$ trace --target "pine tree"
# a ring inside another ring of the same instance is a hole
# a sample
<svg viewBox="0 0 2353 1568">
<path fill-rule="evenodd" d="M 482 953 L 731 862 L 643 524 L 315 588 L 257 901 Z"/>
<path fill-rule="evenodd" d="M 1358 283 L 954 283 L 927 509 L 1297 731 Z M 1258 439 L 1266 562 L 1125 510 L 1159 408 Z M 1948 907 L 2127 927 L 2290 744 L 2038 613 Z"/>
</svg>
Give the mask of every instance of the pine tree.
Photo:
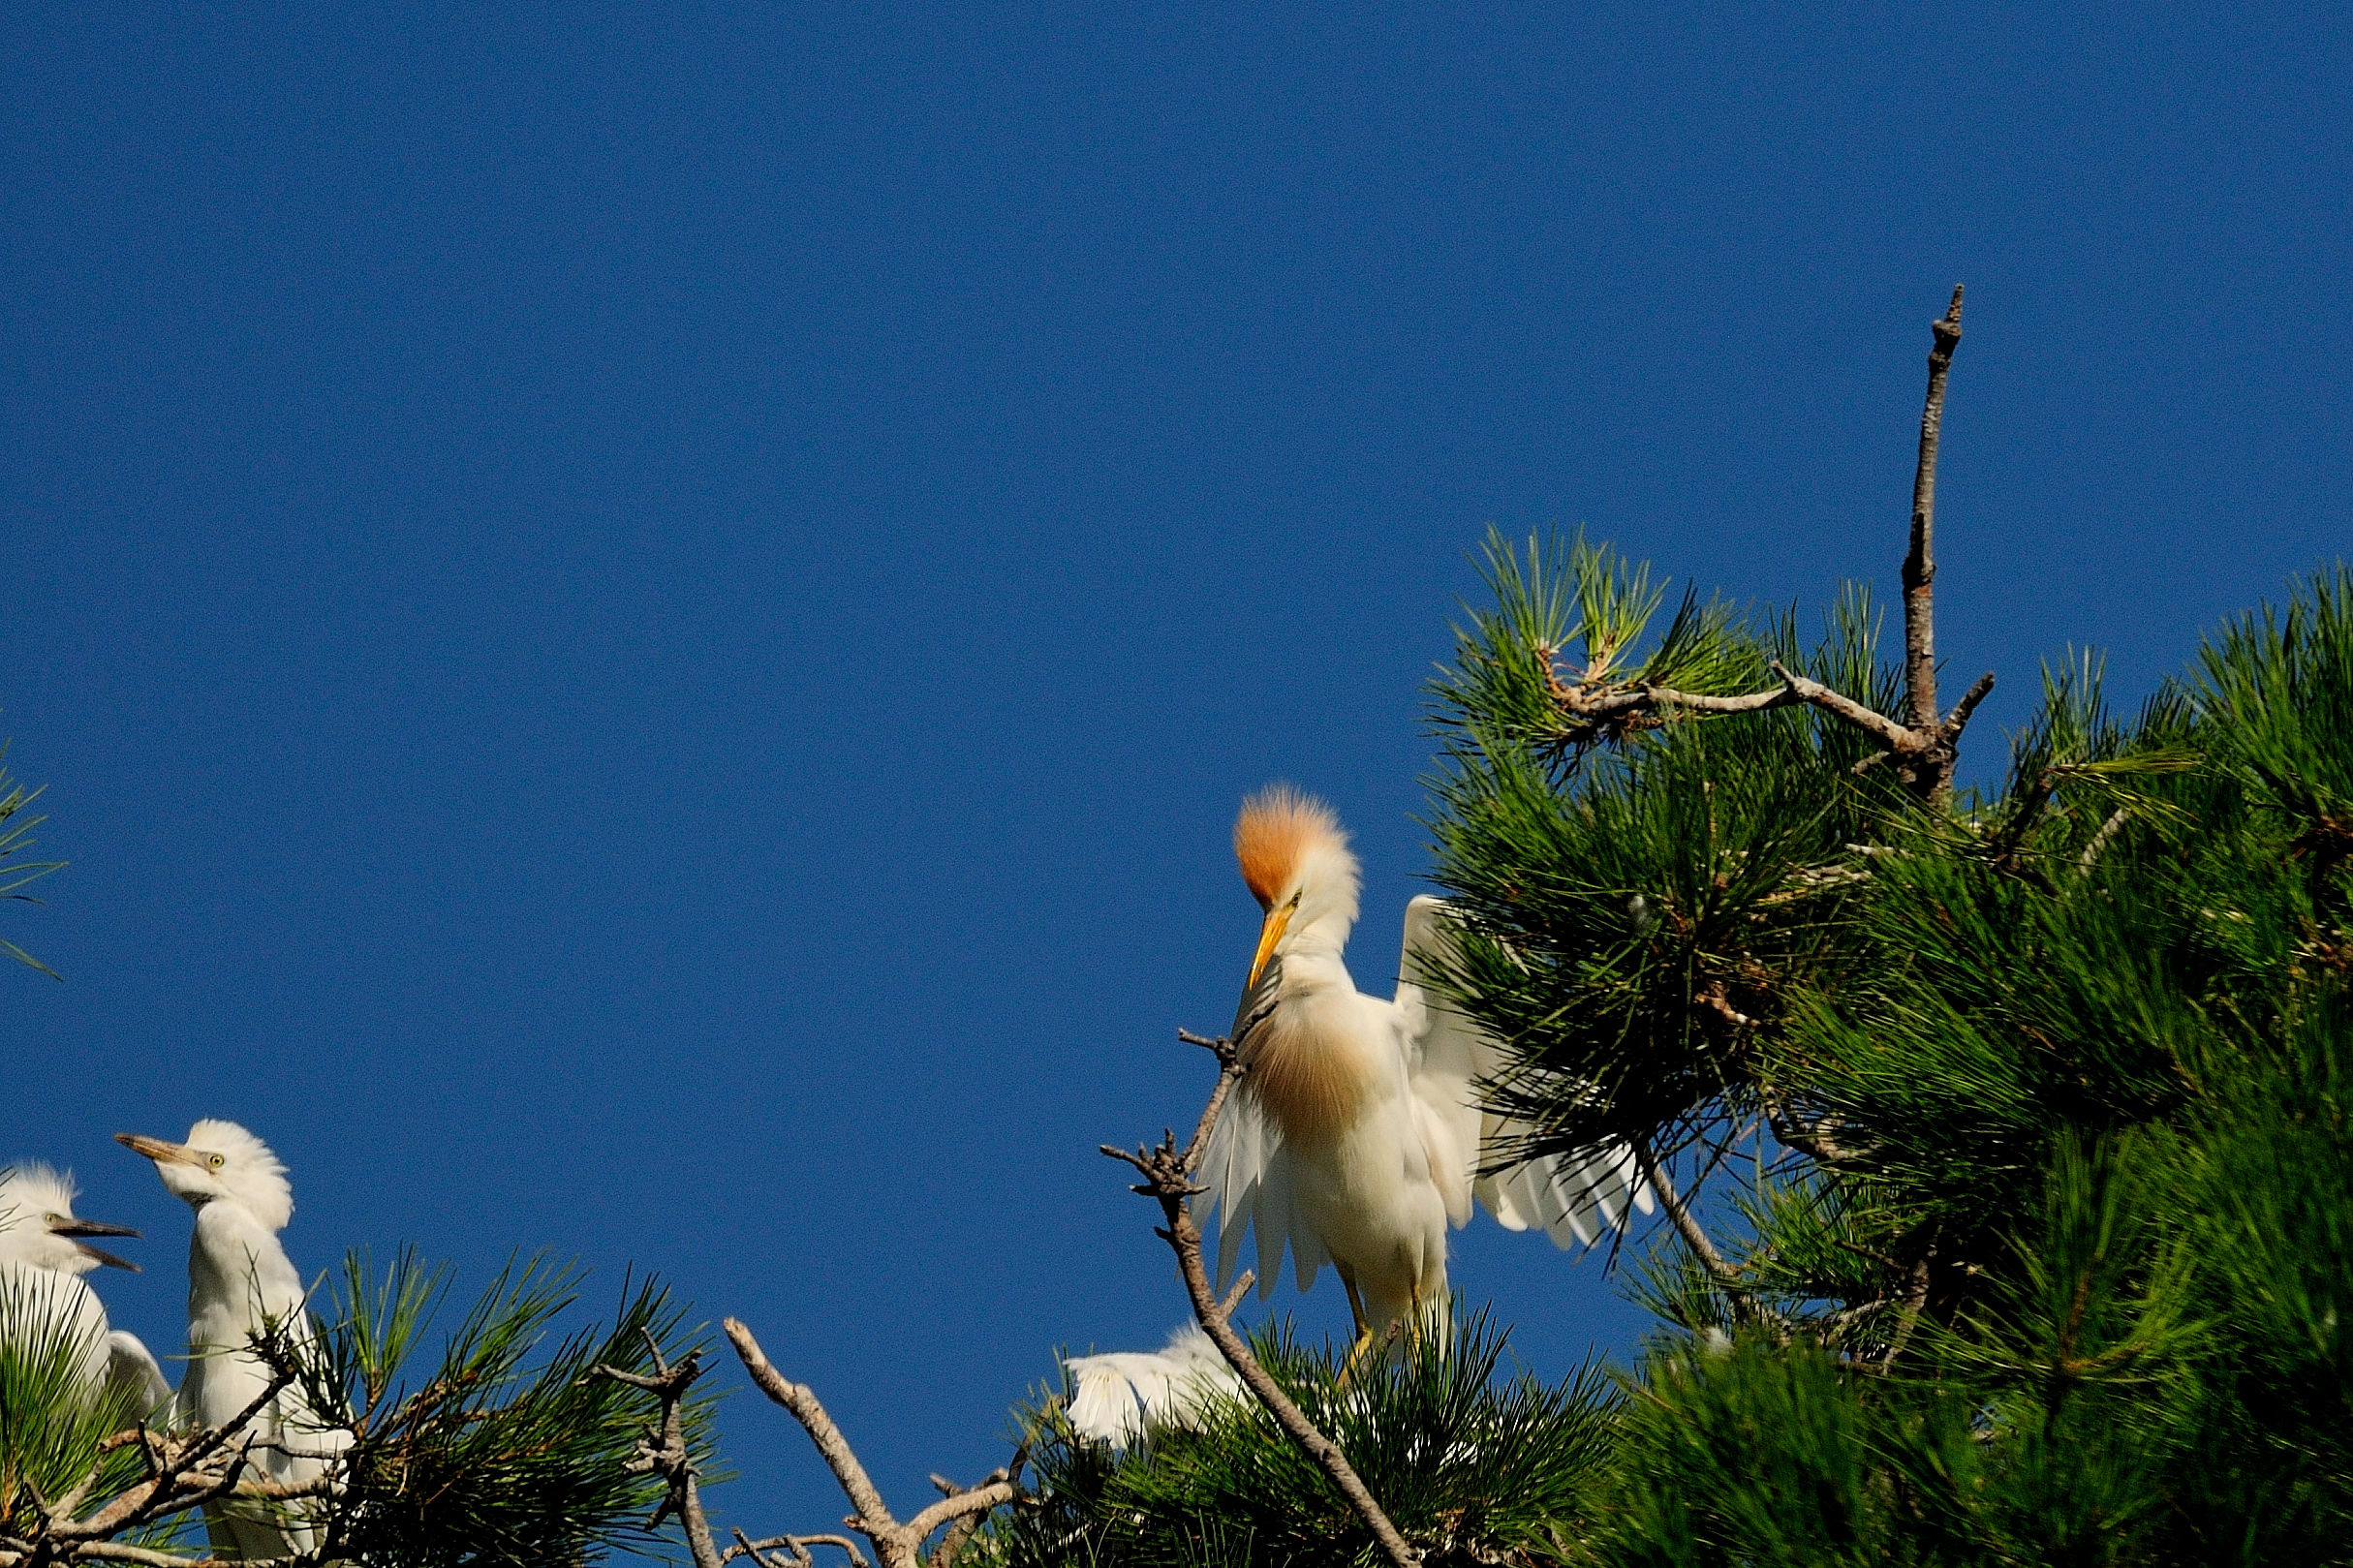
<svg viewBox="0 0 2353 1568">
<path fill-rule="evenodd" d="M 1640 1271 L 1647 1300 L 1687 1337 L 1661 1338 L 1633 1376 L 1588 1553 L 1606 1562 L 2327 1562 L 2353 1555 L 2346 1315 L 2353 1303 L 2353 1150 L 2347 1150 L 2348 859 L 2353 857 L 2353 575 L 2340 569 L 2299 584 L 2287 608 L 2235 620 L 2130 721 L 2108 713 L 2090 658 L 2053 669 L 1999 788 L 1953 802 L 1897 784 L 1835 714 L 1798 702 L 1730 714 L 1658 703 L 1617 726 L 1591 723 L 1554 661 L 1581 654 L 1587 691 L 1686 682 L 1700 695 L 1749 692 L 1767 661 L 1891 708 L 1900 673 L 1875 660 L 1868 603 L 1849 593 L 1803 661 L 1786 620 L 1752 628 L 1689 607 L 1635 661 L 1656 595 L 1600 549 L 1490 549 L 1497 608 L 1473 618 L 1440 700 L 1450 746 L 1438 792 L 1439 876 L 1472 917 L 1455 977 L 1460 1002 L 1513 1046 L 1515 1069 L 1492 1091 L 1556 1149 L 1631 1138 L 1721 1201 L 1679 1204 L 1685 1236 Z"/>
<path fill-rule="evenodd" d="M 2286 605 L 2228 622 L 2133 716 L 2110 712 L 2092 655 L 2056 663 L 1997 784 L 1957 791 L 1960 736 L 1992 677 L 1939 706 L 1933 608 L 1935 472 L 1944 380 L 1959 334 L 1959 294 L 1935 332 L 1903 604 L 1903 659 L 1881 657 L 1881 617 L 1863 588 L 1841 592 L 1809 640 L 1794 615 L 1744 616 L 1687 593 L 1671 615 L 1651 572 L 1585 540 L 1487 541 L 1488 604 L 1470 612 L 1433 692 L 1435 877 L 1467 919 L 1442 986 L 1510 1052 L 1485 1098 L 1533 1130 L 1502 1158 L 1633 1146 L 1669 1216 L 1622 1272 L 1663 1325 L 1629 1369 L 1547 1390 L 1501 1375 L 1485 1321 L 1337 1384 L 1332 1365 L 1267 1330 L 1256 1354 L 1340 1449 L 1422 1560 L 1613 1564 L 2353 1562 L 2353 1169 L 2347 1074 L 2353 1017 L 2353 574 L 2341 567 L 2297 583 Z M 999 1513 L 969 1554 L 1005 1563 L 1391 1562 L 1320 1471 L 1247 1402 L 1117 1454 L 1077 1441 L 1046 1399 L 1020 1417 L 1040 1475 L 1032 1509 Z"/>
</svg>

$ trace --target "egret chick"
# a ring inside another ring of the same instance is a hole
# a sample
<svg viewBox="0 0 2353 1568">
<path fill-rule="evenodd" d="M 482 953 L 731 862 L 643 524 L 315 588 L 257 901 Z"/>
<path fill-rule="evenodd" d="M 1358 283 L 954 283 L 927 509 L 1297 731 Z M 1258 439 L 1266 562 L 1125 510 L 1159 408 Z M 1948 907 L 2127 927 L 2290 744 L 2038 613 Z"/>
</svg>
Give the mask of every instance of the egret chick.
<svg viewBox="0 0 2353 1568">
<path fill-rule="evenodd" d="M 74 1341 L 85 1346 L 80 1381 L 92 1389 L 124 1390 L 122 1408 L 132 1421 L 150 1416 L 170 1400 L 172 1393 L 154 1357 L 135 1335 L 110 1328 L 103 1305 L 81 1276 L 103 1265 L 137 1273 L 139 1265 L 89 1244 L 91 1237 L 139 1237 L 137 1229 L 76 1217 L 73 1211 L 76 1188 L 71 1175 L 34 1161 L 0 1171 L 0 1292 L 47 1323 L 65 1328 Z"/>
<path fill-rule="evenodd" d="M 1214 1399 L 1243 1398 L 1246 1388 L 1197 1323 L 1187 1323 L 1176 1330 L 1160 1352 L 1112 1352 L 1065 1360 L 1069 1389 L 1068 1413 L 1074 1429 L 1087 1438 L 1123 1448 L 1156 1428 L 1192 1426 Z"/>
<path fill-rule="evenodd" d="M 1247 799 L 1234 826 L 1234 845 L 1244 881 L 1265 913 L 1233 1034 L 1246 1071 L 1202 1157 L 1207 1214 L 1218 1214 L 1220 1289 L 1233 1274 L 1245 1230 L 1255 1230 L 1259 1295 L 1271 1291 L 1287 1246 L 1303 1292 L 1328 1261 L 1341 1276 L 1358 1336 L 1350 1362 L 1400 1318 L 1412 1333 L 1432 1325 L 1446 1307 L 1446 1230 L 1470 1222 L 1475 1199 L 1509 1229 L 1543 1228 L 1562 1248 L 1585 1245 L 1653 1204 L 1625 1147 L 1528 1160 L 1502 1174 L 1483 1176 L 1527 1129 L 1482 1110 L 1477 1086 L 1505 1066 L 1501 1045 L 1426 988 L 1447 954 L 1454 919 L 1443 900 L 1421 896 L 1409 903 L 1400 981 L 1390 1001 L 1359 993 L 1342 957 L 1358 913 L 1359 865 L 1331 808 L 1284 784 Z"/>
<path fill-rule="evenodd" d="M 285 1167 L 260 1139 L 236 1123 L 209 1119 L 194 1123 L 184 1144 L 126 1133 L 116 1140 L 152 1161 L 167 1189 L 190 1204 L 196 1214 L 190 1260 L 189 1367 L 178 1395 L 181 1422 L 207 1427 L 228 1426 L 259 1399 L 270 1383 L 270 1370 L 251 1347 L 256 1337 L 274 1325 L 299 1347 L 314 1337 L 303 1284 L 277 1237 L 294 1211 Z M 285 1388 L 251 1420 L 253 1463 L 269 1482 L 300 1486 L 325 1475 L 350 1435 L 319 1419 L 296 1383 Z M 215 1553 L 246 1559 L 274 1557 L 314 1548 L 317 1534 L 301 1508 L 242 1504 L 206 1508 L 207 1528 Z"/>
</svg>

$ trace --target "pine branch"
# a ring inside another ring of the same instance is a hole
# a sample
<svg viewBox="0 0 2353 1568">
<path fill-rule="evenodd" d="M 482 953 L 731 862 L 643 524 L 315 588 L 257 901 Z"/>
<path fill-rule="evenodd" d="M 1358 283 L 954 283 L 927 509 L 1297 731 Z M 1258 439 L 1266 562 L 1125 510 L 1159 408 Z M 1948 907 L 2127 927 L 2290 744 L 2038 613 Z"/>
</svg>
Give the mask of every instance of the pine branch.
<svg viewBox="0 0 2353 1568">
<path fill-rule="evenodd" d="M 1765 1108 L 1767 1124 L 1780 1143 L 1824 1164 L 1840 1164 L 1855 1159 L 1855 1153 L 1837 1143 L 1835 1135 L 1843 1122 L 1838 1116 L 1824 1116 L 1806 1122 L 1791 1116 L 1783 1099 L 1771 1082 L 1760 1078 L 1757 1083 L 1758 1095 Z"/>
</svg>

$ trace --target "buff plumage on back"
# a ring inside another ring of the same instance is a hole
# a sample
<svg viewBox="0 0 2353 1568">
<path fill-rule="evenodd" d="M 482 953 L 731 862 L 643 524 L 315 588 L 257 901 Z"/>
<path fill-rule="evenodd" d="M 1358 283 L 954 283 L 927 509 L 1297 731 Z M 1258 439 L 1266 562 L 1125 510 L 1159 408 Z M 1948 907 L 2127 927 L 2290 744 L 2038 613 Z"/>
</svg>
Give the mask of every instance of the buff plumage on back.
<svg viewBox="0 0 2353 1568">
<path fill-rule="evenodd" d="M 1302 861 L 1315 849 L 1345 853 L 1348 840 L 1330 806 L 1285 784 L 1276 784 L 1247 798 L 1234 825 L 1234 848 L 1245 883 L 1262 907 L 1271 907 L 1291 882 Z"/>
</svg>

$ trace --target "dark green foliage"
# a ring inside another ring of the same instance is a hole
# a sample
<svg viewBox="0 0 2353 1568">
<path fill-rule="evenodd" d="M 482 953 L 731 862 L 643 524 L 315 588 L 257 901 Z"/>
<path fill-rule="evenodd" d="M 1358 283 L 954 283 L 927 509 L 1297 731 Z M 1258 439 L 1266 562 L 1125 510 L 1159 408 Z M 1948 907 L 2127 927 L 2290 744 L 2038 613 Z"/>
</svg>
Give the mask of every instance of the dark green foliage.
<svg viewBox="0 0 2353 1568">
<path fill-rule="evenodd" d="M 77 1284 L 28 1266 L 0 1267 L 0 1533 L 15 1535 L 32 1528 L 41 1500 L 64 1496 L 95 1467 L 117 1490 L 139 1472 L 136 1456 L 124 1453 L 101 1455 L 99 1446 L 108 1435 L 130 1424 L 137 1396 L 129 1388 L 108 1389 L 88 1379 L 84 1368 L 104 1333 L 103 1317 L 80 1321 L 71 1307 Z"/>
<path fill-rule="evenodd" d="M 1491 538 L 1488 572 L 1500 603 L 1459 631 L 1457 666 L 1437 684 L 1446 766 L 1435 783 L 1440 878 L 1472 920 L 1456 977 L 1479 1017 L 1519 1049 L 1519 1070 L 1493 1089 L 1498 1101 L 1535 1126 L 1530 1152 L 1577 1149 L 1609 1139 L 1645 1138 L 1669 1152 L 1722 1126 L 1755 1096 L 1754 1034 L 1738 1020 L 1778 1016 L 1793 992 L 1844 954 L 1837 936 L 1863 872 L 1855 844 L 1903 798 L 1887 772 L 1852 773 L 1869 750 L 1854 732 L 1809 708 L 1788 707 L 1734 719 L 1637 720 L 1609 731 L 1568 717 L 1536 723 L 1556 682 L 1600 691 L 1630 682 L 1727 696 L 1775 688 L 1770 660 L 1886 702 L 1896 676 L 1873 653 L 1874 612 L 1859 590 L 1840 600 L 1818 643 L 1806 650 L 1786 619 L 1754 630 L 1720 610 L 1686 608 L 1643 660 L 1630 661 L 1660 595 L 1603 550 L 1531 546 L 1525 560 Z"/>
<path fill-rule="evenodd" d="M 1336 1384 L 1333 1353 L 1300 1346 L 1283 1327 L 1259 1333 L 1254 1349 L 1304 1410 L 1339 1443 L 1405 1536 L 1429 1552 L 1431 1563 L 1551 1560 L 1576 1527 L 1605 1445 L 1611 1399 L 1608 1381 L 1588 1370 L 1556 1387 L 1502 1368 L 1505 1337 L 1478 1313 L 1465 1315 L 1446 1341 L 1432 1337 L 1401 1349 L 1387 1365 L 1360 1367 L 1346 1390 Z M 1164 1430 L 1125 1456 L 1074 1436 L 1051 1406 L 1025 1415 L 1041 1441 L 1036 1455 L 1047 1503 L 1036 1512 L 1002 1514 L 965 1560 L 1013 1564 L 1086 1562 L 1151 1565 L 1371 1563 L 1380 1560 L 1371 1536 L 1314 1464 L 1285 1439 L 1255 1402 L 1238 1401 L 1217 1407 L 1200 1430 Z"/>
<path fill-rule="evenodd" d="M 684 1311 L 651 1281 L 625 1288 L 613 1324 L 576 1330 L 549 1347 L 543 1340 L 576 1295 L 577 1272 L 536 1260 L 509 1267 L 449 1333 L 438 1359 L 412 1388 L 400 1381 L 446 1289 L 446 1275 L 404 1253 L 377 1279 L 363 1256 L 348 1258 L 337 1321 L 324 1334 L 308 1378 L 316 1407 L 355 1412 L 348 1557 L 407 1567 L 571 1561 L 590 1547 L 655 1543 L 640 1525 L 664 1493 L 660 1478 L 624 1470 L 650 1417 L 645 1394 L 588 1373 L 599 1365 L 649 1373 L 648 1337 L 677 1357 Z M 707 1459 L 708 1399 L 691 1402 L 689 1430 Z"/>
<path fill-rule="evenodd" d="M 2287 609 L 2241 618 L 2209 641 L 2190 675 L 2123 722 L 2101 705 L 2096 661 L 2076 657 L 2052 673 L 1999 791 L 1945 809 L 1876 780 L 1863 734 L 1810 709 L 1704 717 L 1661 707 L 1609 731 L 1579 721 L 1560 694 L 1608 594 L 1558 579 L 1639 581 L 1586 548 L 1494 555 L 1499 610 L 1475 619 L 1440 692 L 1449 751 L 1437 788 L 1440 877 L 1472 918 L 1452 989 L 1511 1049 L 1516 1067 L 1489 1092 L 1557 1148 L 1615 1135 L 1738 1172 L 1704 1210 L 1734 1273 L 1719 1278 L 1669 1243 L 1643 1263 L 1638 1288 L 1669 1320 L 1714 1337 L 1661 1343 L 1633 1381 L 1592 1556 L 1604 1561 L 2265 1562 L 2353 1559 L 2353 1405 L 2341 1325 L 2353 1307 L 2353 1179 L 2344 1056 L 2353 1022 L 2347 869 L 2353 862 L 2353 576 L 2340 569 L 2302 585 Z M 1898 694 L 1853 598 L 1837 607 L 1807 672 L 1888 714 Z M 1795 652 L 1787 625 L 1712 618 L 1711 694 L 1759 689 L 1748 661 Z M 1640 625 L 1620 615 L 1608 635 L 1635 644 Z"/>
<path fill-rule="evenodd" d="M 28 792 L 0 768 L 0 896 L 26 902 L 41 902 L 18 890 L 31 881 L 62 868 L 65 862 L 37 862 L 19 858 L 35 843 L 29 834 L 46 818 L 22 815 L 41 791 L 38 787 Z M 59 979 L 55 971 L 13 942 L 0 938 L 0 951 L 23 964 Z M 0 742 L 0 756 L 5 754 L 6 745 Z"/>
</svg>

